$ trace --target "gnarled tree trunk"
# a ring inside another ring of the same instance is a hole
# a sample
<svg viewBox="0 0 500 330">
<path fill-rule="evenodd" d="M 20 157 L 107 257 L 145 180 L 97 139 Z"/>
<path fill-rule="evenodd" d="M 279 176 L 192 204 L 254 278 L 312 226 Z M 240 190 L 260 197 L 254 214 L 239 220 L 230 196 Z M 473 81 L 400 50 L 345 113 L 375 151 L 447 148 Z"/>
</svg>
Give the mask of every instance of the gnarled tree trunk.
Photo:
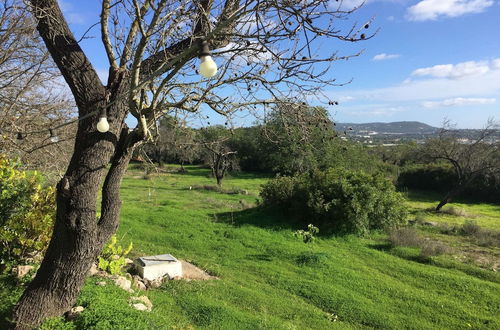
<svg viewBox="0 0 500 330">
<path fill-rule="evenodd" d="M 48 317 L 59 316 L 70 310 L 77 298 L 91 264 L 95 261 L 103 246 L 117 229 L 121 203 L 119 197 L 120 182 L 130 160 L 134 146 L 142 140 L 137 132 L 130 132 L 124 123 L 124 119 L 128 112 L 127 96 L 128 86 L 127 72 L 116 69 L 111 69 L 107 87 L 102 85 L 98 76 L 69 30 L 55 1 L 32 1 L 38 21 L 37 27 L 51 54 L 71 89 L 78 107 L 80 119 L 84 115 L 86 119 L 79 121 L 74 153 L 64 177 L 60 181 L 57 188 L 57 212 L 52 238 L 42 263 L 34 279 L 28 286 L 14 309 L 12 320 L 12 329 L 31 329 Z M 98 113 L 92 112 L 106 106 L 110 130 L 106 133 L 99 133 L 96 128 Z M 101 217 L 96 218 L 96 207 L 98 191 L 102 185 Z"/>
</svg>

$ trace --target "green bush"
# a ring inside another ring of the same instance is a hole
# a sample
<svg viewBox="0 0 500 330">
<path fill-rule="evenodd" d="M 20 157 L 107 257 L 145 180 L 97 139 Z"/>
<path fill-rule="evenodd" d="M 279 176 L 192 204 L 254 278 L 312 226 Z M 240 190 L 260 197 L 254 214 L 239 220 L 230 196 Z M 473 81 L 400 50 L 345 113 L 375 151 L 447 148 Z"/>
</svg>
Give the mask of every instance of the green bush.
<svg viewBox="0 0 500 330">
<path fill-rule="evenodd" d="M 455 175 L 451 166 L 447 164 L 436 164 L 413 164 L 403 167 L 402 168 L 398 178 L 398 186 L 411 189 L 432 190 L 440 192 L 445 192 L 452 188 L 456 182 Z"/>
<path fill-rule="evenodd" d="M 446 163 L 431 163 L 429 164 L 413 164 L 402 167 L 397 180 L 398 187 L 405 189 L 411 189 L 428 190 L 443 193 L 448 191 L 457 185 L 458 179 L 454 171 L 452 166 Z M 488 202 L 500 202 L 500 175 L 480 174 L 465 187 L 461 195 L 469 199 Z"/>
<path fill-rule="evenodd" d="M 29 258 L 41 256 L 47 247 L 50 240 L 55 213 L 55 189 L 51 187 L 43 188 L 41 176 L 36 173 L 29 174 L 19 169 L 19 164 L 4 158 L 0 155 L 0 258 L 2 264 L 14 264 L 24 262 Z"/>
<path fill-rule="evenodd" d="M 379 229 L 396 226 L 405 222 L 407 214 L 403 196 L 395 191 L 393 184 L 381 175 L 337 169 L 331 169 L 326 171 L 314 171 L 309 174 L 292 177 L 279 177 L 270 181 L 264 185 L 261 191 L 262 202 L 264 206 L 276 207 L 295 217 L 303 224 L 314 222 L 325 233 L 349 233 L 364 234 L 373 229 Z"/>
</svg>

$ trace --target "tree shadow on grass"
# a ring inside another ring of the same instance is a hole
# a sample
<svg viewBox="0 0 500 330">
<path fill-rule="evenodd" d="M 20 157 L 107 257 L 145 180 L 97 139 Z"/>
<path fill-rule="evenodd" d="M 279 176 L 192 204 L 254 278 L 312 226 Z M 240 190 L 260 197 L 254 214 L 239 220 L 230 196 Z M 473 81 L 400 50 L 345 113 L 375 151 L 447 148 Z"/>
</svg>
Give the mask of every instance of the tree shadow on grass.
<svg viewBox="0 0 500 330">
<path fill-rule="evenodd" d="M 285 215 L 280 211 L 273 209 L 259 207 L 256 207 L 232 212 L 215 213 L 211 215 L 214 222 L 217 222 L 230 224 L 236 227 L 240 227 L 246 225 L 251 225 L 257 227 L 275 230 L 293 230 L 304 229 L 302 224 L 295 219 Z"/>
</svg>

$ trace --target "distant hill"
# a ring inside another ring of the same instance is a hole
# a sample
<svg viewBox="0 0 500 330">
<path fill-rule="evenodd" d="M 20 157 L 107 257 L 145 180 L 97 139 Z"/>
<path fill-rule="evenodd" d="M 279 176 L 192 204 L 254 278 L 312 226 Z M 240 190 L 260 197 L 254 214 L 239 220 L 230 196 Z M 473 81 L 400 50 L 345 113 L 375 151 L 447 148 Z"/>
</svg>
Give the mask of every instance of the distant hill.
<svg viewBox="0 0 500 330">
<path fill-rule="evenodd" d="M 372 132 L 376 132 L 379 134 L 392 134 L 415 135 L 420 135 L 435 134 L 439 129 L 435 127 L 420 122 L 414 121 L 403 121 L 399 122 L 395 122 L 385 123 L 379 122 L 358 124 L 354 123 L 336 123 L 336 130 L 349 130 L 350 127 L 355 133 Z"/>
</svg>

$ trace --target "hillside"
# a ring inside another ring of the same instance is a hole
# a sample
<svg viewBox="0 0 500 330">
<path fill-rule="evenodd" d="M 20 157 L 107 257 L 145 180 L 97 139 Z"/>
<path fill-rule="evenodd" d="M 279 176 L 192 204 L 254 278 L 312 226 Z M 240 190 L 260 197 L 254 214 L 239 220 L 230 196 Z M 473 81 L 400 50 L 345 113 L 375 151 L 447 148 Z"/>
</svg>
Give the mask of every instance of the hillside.
<svg viewBox="0 0 500 330">
<path fill-rule="evenodd" d="M 351 128 L 354 132 L 363 133 L 375 132 L 379 134 L 402 134 L 417 135 L 433 134 L 437 132 L 438 128 L 420 122 L 414 121 L 403 121 L 399 122 L 392 122 L 386 123 L 378 122 L 357 124 L 355 123 L 337 123 L 336 127 L 340 130 L 345 130 Z"/>
<path fill-rule="evenodd" d="M 187 165 L 188 174 L 167 173 L 144 176 L 144 171 L 132 170 L 123 181 L 122 190 L 123 208 L 118 236 L 124 244 L 135 243 L 132 257 L 166 253 L 194 263 L 220 279 L 205 281 L 169 281 L 157 289 L 129 293 L 98 277 L 88 279 L 77 304 L 85 307 L 85 311 L 74 322 L 49 321 L 43 329 L 341 329 L 400 329 L 407 328 L 422 329 L 499 328 L 500 280 L 498 273 L 460 262 L 450 256 L 442 256 L 422 261 L 416 248 L 392 248 L 387 242 L 385 234 L 379 233 L 363 238 L 353 236 L 341 237 L 322 237 L 312 244 L 306 244 L 292 234 L 297 229 L 282 215 L 254 207 L 260 185 L 268 179 L 243 172 L 226 180 L 225 187 L 229 192 L 245 190 L 245 194 L 221 193 L 205 188 L 214 184 L 208 170 Z M 0 278 L 0 321 L 6 317 L 20 293 L 20 288 Z M 129 305 L 130 296 L 147 295 L 153 304 L 152 312 L 137 311 Z M 498 221 L 498 206 L 488 206 L 491 210 L 491 224 Z M 484 210 L 477 208 L 472 211 L 479 216 Z M 420 196 L 419 203 L 428 200 Z M 429 198 L 429 206 L 436 202 Z"/>
</svg>

